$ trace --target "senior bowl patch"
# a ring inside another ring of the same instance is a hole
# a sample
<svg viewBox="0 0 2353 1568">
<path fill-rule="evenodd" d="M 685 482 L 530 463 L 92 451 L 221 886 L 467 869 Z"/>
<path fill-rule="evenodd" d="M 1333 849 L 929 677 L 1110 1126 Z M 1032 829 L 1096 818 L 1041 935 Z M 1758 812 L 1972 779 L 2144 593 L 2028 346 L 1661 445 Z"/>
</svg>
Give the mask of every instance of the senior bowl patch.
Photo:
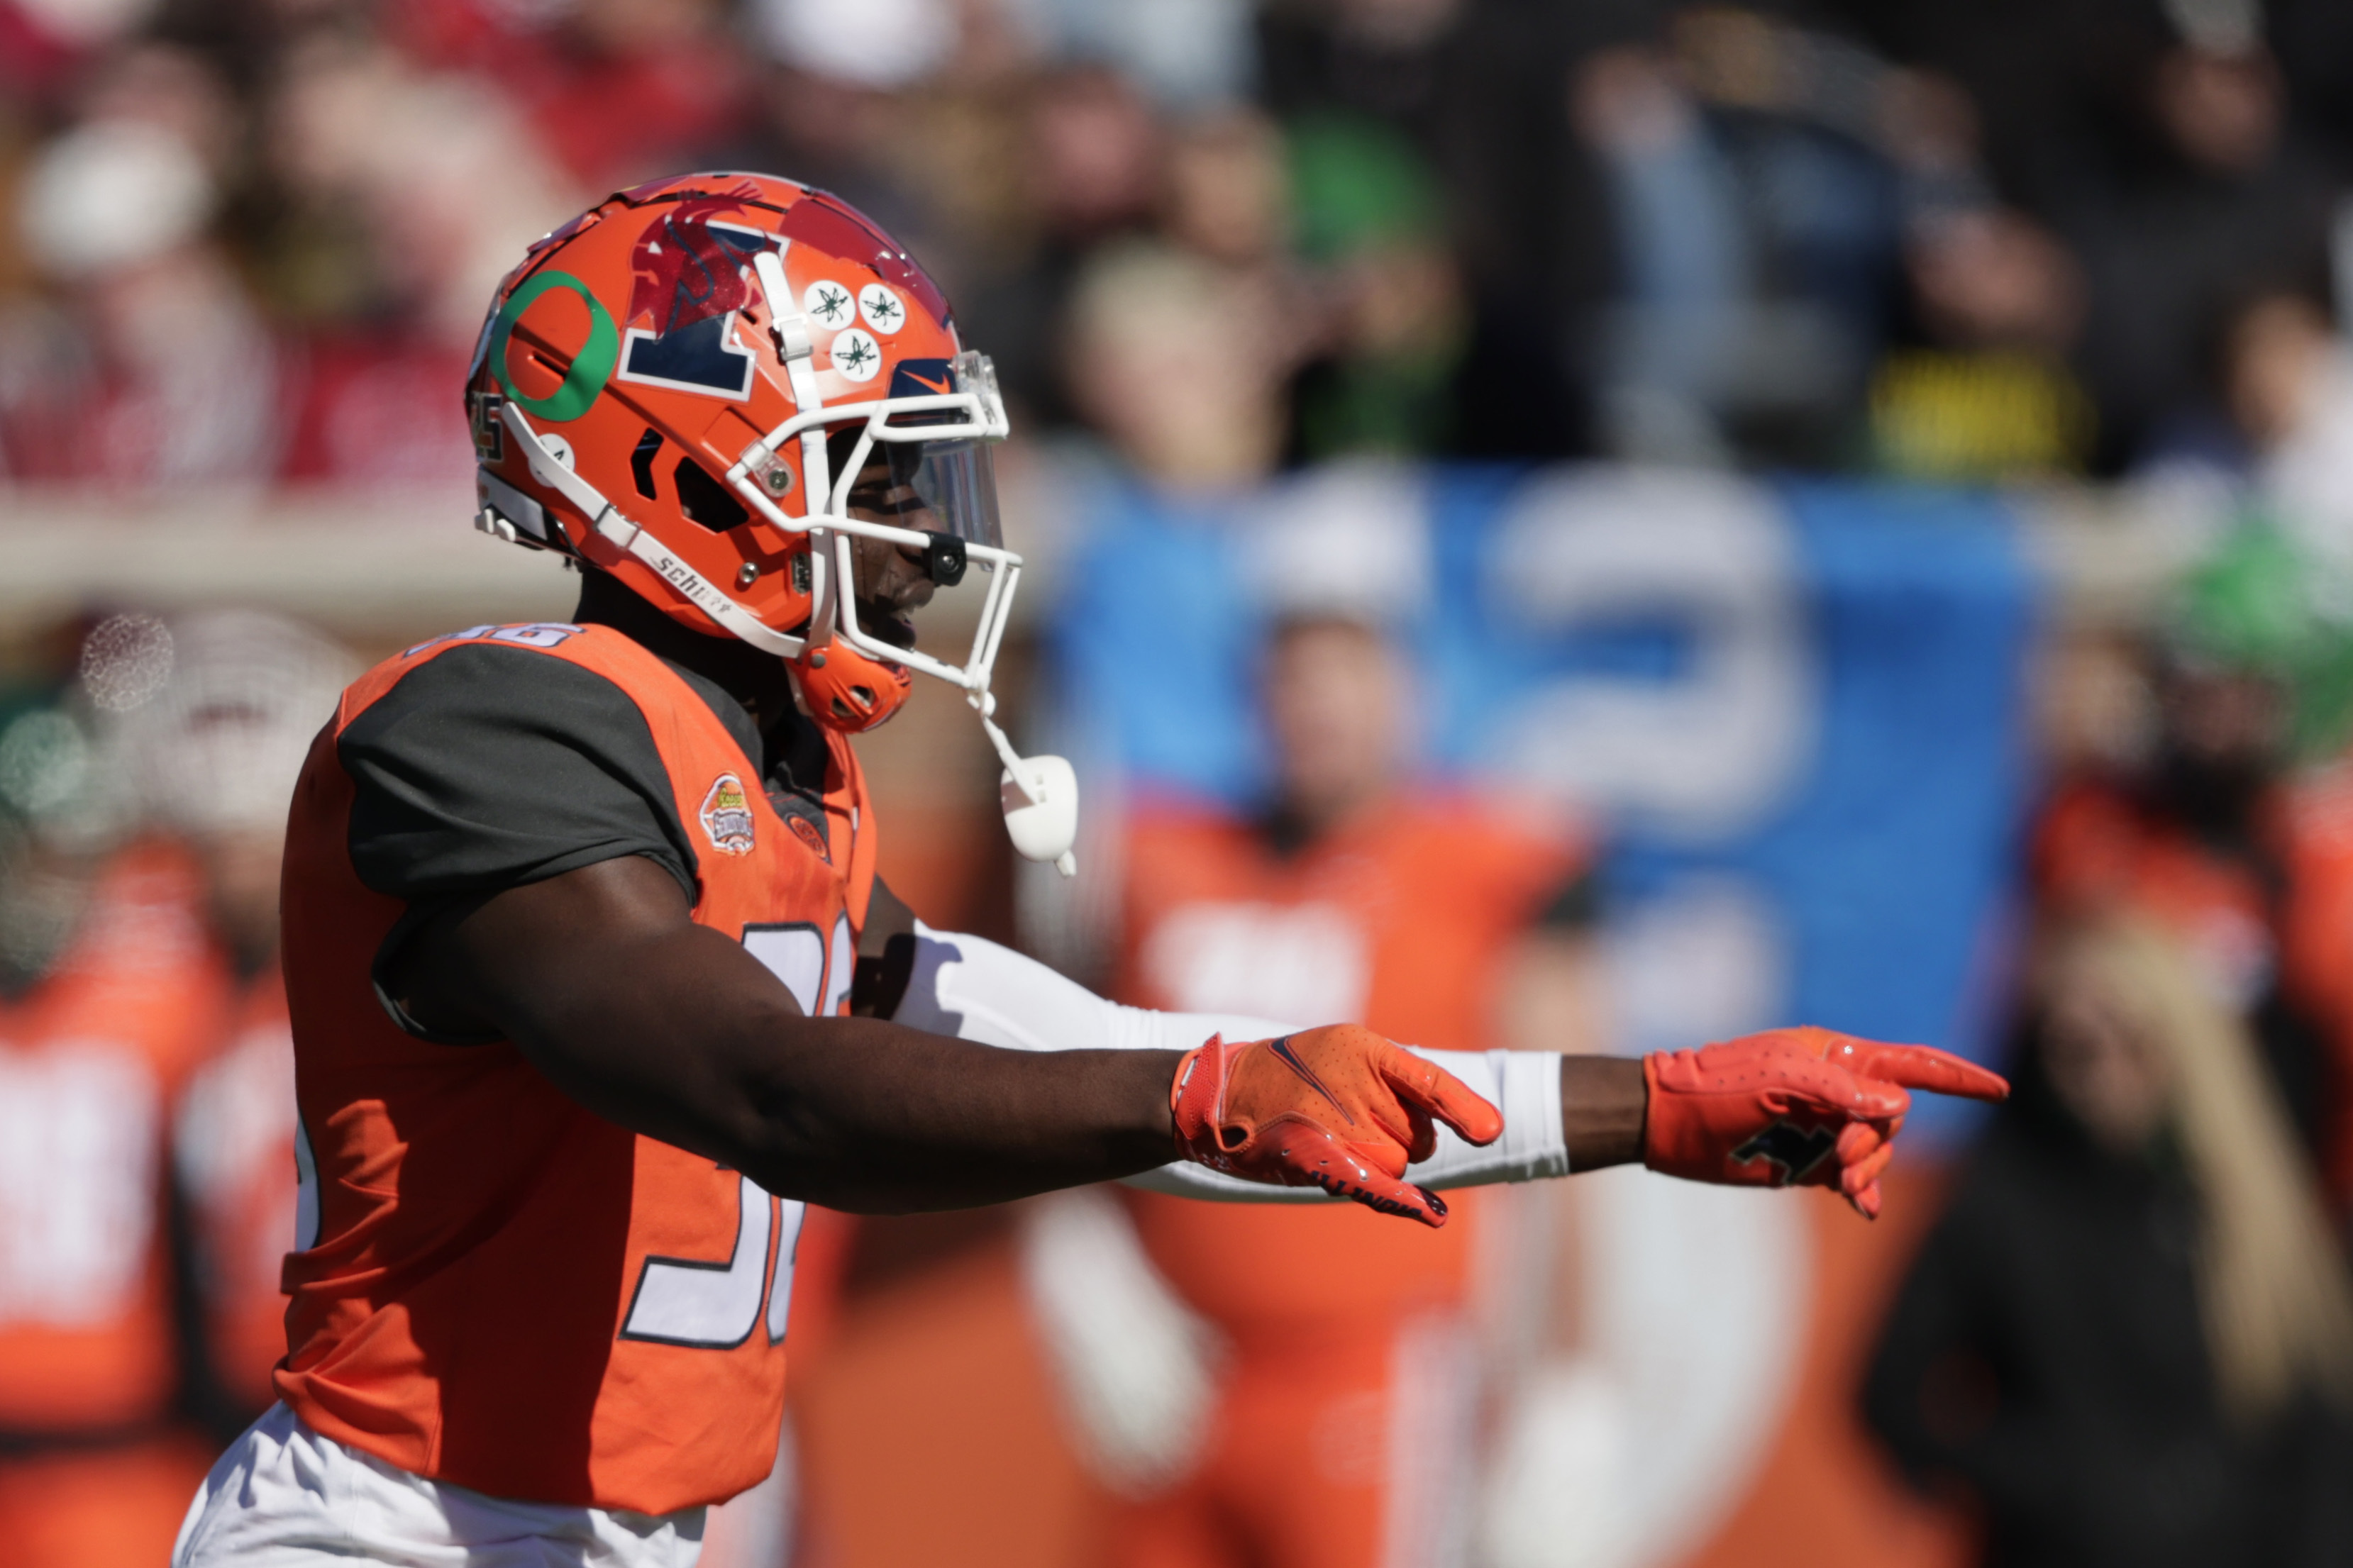
<svg viewBox="0 0 2353 1568">
<path fill-rule="evenodd" d="M 736 857 L 749 853 L 754 847 L 754 822 L 744 784 L 734 773 L 720 774 L 707 794 L 699 813 L 700 821 L 712 847 L 723 854 Z"/>
</svg>

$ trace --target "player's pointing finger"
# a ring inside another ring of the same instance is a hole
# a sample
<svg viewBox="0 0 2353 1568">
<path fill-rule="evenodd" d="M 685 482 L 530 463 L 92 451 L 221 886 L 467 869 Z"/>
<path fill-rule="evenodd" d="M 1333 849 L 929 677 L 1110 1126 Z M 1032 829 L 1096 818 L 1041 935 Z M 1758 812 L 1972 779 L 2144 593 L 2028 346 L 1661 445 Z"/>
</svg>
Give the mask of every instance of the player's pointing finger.
<svg viewBox="0 0 2353 1568">
<path fill-rule="evenodd" d="M 1855 1067 L 1865 1076 L 1914 1089 L 1986 1100 L 2006 1100 L 2010 1087 L 2005 1079 L 1948 1052 L 1923 1046 L 1884 1046 L 1872 1048 Z"/>
</svg>

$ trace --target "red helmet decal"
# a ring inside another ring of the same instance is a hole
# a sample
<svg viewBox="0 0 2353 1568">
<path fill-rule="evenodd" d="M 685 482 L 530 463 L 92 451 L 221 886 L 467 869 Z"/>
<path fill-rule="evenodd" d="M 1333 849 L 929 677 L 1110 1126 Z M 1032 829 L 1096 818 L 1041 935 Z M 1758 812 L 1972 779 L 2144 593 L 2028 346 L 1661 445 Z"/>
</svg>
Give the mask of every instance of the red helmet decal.
<svg viewBox="0 0 2353 1568">
<path fill-rule="evenodd" d="M 778 227 L 786 237 L 806 243 L 816 249 L 871 267 L 880 277 L 910 294 L 943 326 L 951 318 L 947 303 L 936 284 L 881 230 L 854 209 L 822 192 L 811 191 L 784 213 Z"/>
<path fill-rule="evenodd" d="M 689 199 L 666 208 L 641 234 L 632 252 L 633 284 L 627 319 L 633 325 L 650 316 L 649 328 L 657 338 L 692 323 L 742 309 L 749 300 L 750 289 L 743 270 L 746 261 L 762 247 L 765 236 L 745 227 L 713 228 L 712 217 L 744 212 L 741 203 L 723 196 Z"/>
<path fill-rule="evenodd" d="M 742 200 L 730 195 L 693 196 L 664 208 L 639 235 L 631 250 L 631 289 L 621 378 L 739 400 L 751 394 L 753 356 L 733 340 L 731 321 L 753 298 L 745 268 L 753 257 L 776 244 L 775 235 L 751 224 L 719 221 L 729 214 L 750 217 Z"/>
</svg>

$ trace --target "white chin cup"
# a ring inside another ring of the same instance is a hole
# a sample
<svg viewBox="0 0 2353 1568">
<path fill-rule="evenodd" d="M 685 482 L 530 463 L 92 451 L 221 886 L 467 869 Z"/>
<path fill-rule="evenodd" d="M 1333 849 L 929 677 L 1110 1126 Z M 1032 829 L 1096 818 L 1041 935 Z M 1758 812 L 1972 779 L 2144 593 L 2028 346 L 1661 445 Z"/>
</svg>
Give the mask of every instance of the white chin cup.
<svg viewBox="0 0 2353 1568">
<path fill-rule="evenodd" d="M 1000 794 L 1007 828 L 1017 851 L 1031 861 L 1054 864 L 1066 877 L 1075 874 L 1074 847 L 1078 825 L 1078 787 L 1074 769 L 1065 758 L 1052 754 L 1020 759 L 1020 767 L 1029 776 L 1021 780 L 1010 766 L 1001 774 Z"/>
</svg>

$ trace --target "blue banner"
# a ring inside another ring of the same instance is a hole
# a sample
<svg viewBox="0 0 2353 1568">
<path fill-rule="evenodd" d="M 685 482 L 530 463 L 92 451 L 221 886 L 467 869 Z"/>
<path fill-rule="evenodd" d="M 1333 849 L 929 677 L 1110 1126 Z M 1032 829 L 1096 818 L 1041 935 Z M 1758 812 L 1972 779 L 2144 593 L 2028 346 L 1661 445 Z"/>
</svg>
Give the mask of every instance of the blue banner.
<svg viewBox="0 0 2353 1568">
<path fill-rule="evenodd" d="M 1985 1056 L 1997 1043 L 2005 941 L 2027 789 L 2025 659 L 2036 605 L 2012 516 L 1992 497 L 1824 482 L 1783 485 L 1600 468 L 1527 469 L 1332 470 L 1241 500 L 1185 505 L 1107 479 L 1084 499 L 1091 530 L 1070 561 L 1051 633 L 1063 710 L 1096 765 L 1242 805 L 1263 787 L 1252 679 L 1260 639 L 1272 616 L 1356 602 L 1392 628 L 1421 683 L 1419 735 L 1427 766 L 1578 803 L 1603 828 L 1611 981 L 1625 1048 L 1682 1045 L 1775 1022 L 1803 1021 Z M 1921 1131 L 1954 1131 L 1957 1108 L 1923 1106 Z"/>
</svg>

